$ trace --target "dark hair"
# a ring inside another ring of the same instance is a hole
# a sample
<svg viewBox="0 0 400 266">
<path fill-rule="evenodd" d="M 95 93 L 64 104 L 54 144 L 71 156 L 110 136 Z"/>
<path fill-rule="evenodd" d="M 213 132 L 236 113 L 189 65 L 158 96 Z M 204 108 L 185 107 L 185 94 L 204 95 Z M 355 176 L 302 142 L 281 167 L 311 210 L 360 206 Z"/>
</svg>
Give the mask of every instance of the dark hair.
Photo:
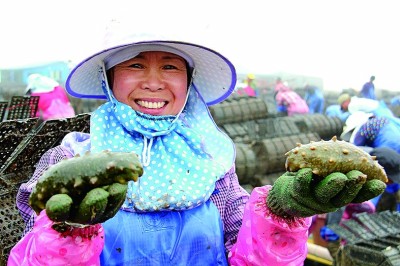
<svg viewBox="0 0 400 266">
<path fill-rule="evenodd" d="M 113 83 L 114 77 L 114 67 L 110 68 L 110 69 L 106 71 L 107 80 L 109 88 L 112 90 Z"/>
<path fill-rule="evenodd" d="M 191 83 L 193 76 L 192 77 L 194 69 L 195 68 L 190 67 L 187 61 L 185 59 L 185 63 L 187 72 L 187 86 L 189 89 L 189 86 Z"/>
</svg>

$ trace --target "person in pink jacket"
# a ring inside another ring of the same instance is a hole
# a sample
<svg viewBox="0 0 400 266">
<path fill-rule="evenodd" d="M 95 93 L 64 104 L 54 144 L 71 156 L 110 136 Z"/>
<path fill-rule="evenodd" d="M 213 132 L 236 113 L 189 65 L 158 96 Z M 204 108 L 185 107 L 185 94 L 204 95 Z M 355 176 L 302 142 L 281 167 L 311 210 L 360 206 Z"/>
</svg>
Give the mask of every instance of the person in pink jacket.
<svg viewBox="0 0 400 266">
<path fill-rule="evenodd" d="M 60 84 L 54 80 L 48 77 L 44 76 L 40 74 L 31 74 L 28 78 L 28 84 L 26 90 L 26 94 L 33 96 L 39 96 L 38 111 L 37 109 L 36 117 L 40 117 L 44 120 L 58 119 L 62 118 L 66 118 L 75 116 L 75 112 L 66 93 L 64 88 Z"/>
<path fill-rule="evenodd" d="M 236 92 L 240 95 L 246 95 L 252 97 L 256 97 L 257 95 L 256 88 L 255 75 L 251 73 L 249 73 L 246 78 L 245 86 L 243 88 L 239 88 Z"/>
<path fill-rule="evenodd" d="M 276 104 L 279 110 L 285 110 L 288 116 L 292 116 L 298 114 L 305 114 L 309 113 L 309 108 L 305 100 L 298 94 L 289 87 L 282 82 L 280 78 L 278 78 L 275 88 L 275 96 Z"/>
<path fill-rule="evenodd" d="M 313 215 L 336 210 L 331 205 L 318 203 L 312 197 L 311 192 L 301 195 L 297 192 L 313 190 L 310 180 L 313 175 L 311 168 L 304 168 L 296 172 L 288 172 L 278 178 L 274 185 L 255 188 L 250 195 L 240 185 L 235 170 L 235 146 L 232 140 L 218 128 L 209 111 L 208 106 L 221 102 L 233 92 L 236 82 L 236 73 L 233 64 L 221 54 L 209 48 L 197 44 L 151 36 L 147 33 L 128 35 L 128 39 L 118 42 L 84 60 L 73 69 L 66 82 L 66 89 L 73 97 L 103 99 L 108 100 L 91 114 L 90 134 L 77 132 L 67 134 L 60 145 L 51 149 L 42 156 L 31 179 L 20 186 L 17 197 L 17 206 L 26 224 L 24 235 L 10 252 L 8 265 L 251 265 L 303 265 L 307 252 L 308 229 Z M 37 214 L 29 204 L 29 197 L 45 171 L 61 161 L 87 152 L 98 153 L 105 150 L 116 152 L 133 152 L 137 154 L 143 168 L 143 173 L 136 182 L 129 181 L 125 200 L 116 214 L 101 224 L 76 224 L 73 220 L 51 221 L 46 214 L 46 208 Z M 131 23 L 126 32 L 120 23 L 114 22 L 115 32 L 132 33 Z M 62 233 L 52 229 L 61 224 L 70 228 Z"/>
</svg>

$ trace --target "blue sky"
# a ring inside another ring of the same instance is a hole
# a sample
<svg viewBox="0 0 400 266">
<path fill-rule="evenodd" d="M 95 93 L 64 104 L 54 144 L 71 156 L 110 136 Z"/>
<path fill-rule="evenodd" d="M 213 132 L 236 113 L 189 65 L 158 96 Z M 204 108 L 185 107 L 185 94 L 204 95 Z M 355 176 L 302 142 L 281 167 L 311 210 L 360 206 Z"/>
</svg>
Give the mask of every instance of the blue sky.
<svg viewBox="0 0 400 266">
<path fill-rule="evenodd" d="M 322 0 L 248 0 L 244 1 L 214 0 L 191 1 L 187 0 L 116 0 L 110 1 L 94 0 L 12 0 L 2 4 L 2 15 L 0 19 L 4 36 L 0 45 L 0 68 L 16 67 L 55 60 L 70 60 L 77 62 L 103 48 L 104 31 L 109 21 L 114 18 L 129 18 L 132 22 L 132 28 L 143 27 L 184 37 L 189 41 L 209 46 L 223 54 L 233 62 L 240 73 L 273 74 L 281 71 L 319 77 L 323 78 L 325 89 L 339 90 L 350 87 L 358 89 L 372 75 L 377 76 L 375 84 L 379 88 L 400 91 L 400 84 L 397 78 L 397 65 L 400 59 L 400 39 L 397 34 L 400 17 L 397 13 L 397 1 L 349 0 L 326 1 Z"/>
</svg>

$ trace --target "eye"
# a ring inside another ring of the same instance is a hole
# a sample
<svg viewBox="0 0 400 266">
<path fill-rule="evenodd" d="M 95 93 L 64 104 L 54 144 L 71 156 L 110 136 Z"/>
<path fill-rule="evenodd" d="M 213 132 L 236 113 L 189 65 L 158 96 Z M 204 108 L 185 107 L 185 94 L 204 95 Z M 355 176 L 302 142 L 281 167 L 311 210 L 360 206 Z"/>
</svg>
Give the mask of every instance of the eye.
<svg viewBox="0 0 400 266">
<path fill-rule="evenodd" d="M 142 69 L 145 67 L 143 65 L 138 63 L 136 63 L 128 65 L 129 68 L 137 68 Z"/>
<path fill-rule="evenodd" d="M 179 68 L 173 65 L 165 65 L 164 64 L 163 69 L 168 69 L 166 70 L 171 69 L 177 69 Z"/>
</svg>

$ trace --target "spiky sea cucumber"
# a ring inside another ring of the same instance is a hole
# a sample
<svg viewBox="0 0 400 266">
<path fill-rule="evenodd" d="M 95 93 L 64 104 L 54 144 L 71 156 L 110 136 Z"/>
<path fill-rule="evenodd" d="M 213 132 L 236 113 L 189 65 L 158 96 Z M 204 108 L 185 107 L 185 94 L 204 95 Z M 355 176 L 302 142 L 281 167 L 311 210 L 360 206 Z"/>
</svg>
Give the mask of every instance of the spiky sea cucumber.
<svg viewBox="0 0 400 266">
<path fill-rule="evenodd" d="M 378 179 L 384 182 L 388 181 L 386 173 L 383 167 L 376 161 L 376 156 L 372 156 L 359 147 L 346 141 L 338 141 L 335 135 L 331 140 L 327 141 L 322 140 L 317 142 L 313 141 L 308 144 L 302 144 L 298 143 L 296 147 L 289 151 L 285 154 L 286 158 L 285 166 L 287 171 L 294 172 L 302 168 L 311 168 L 314 174 L 321 176 L 326 176 L 334 172 L 347 173 L 352 170 L 357 170 L 367 175 L 367 180 Z"/>
<path fill-rule="evenodd" d="M 117 152 L 104 151 L 97 153 L 93 153 L 87 152 L 86 154 L 63 160 L 47 169 L 39 179 L 29 198 L 29 204 L 38 215 L 41 210 L 45 209 L 46 202 L 55 194 L 67 194 L 74 200 L 80 202 L 86 195 L 90 191 L 95 188 L 110 185 L 114 183 L 127 184 L 129 180 L 136 181 L 143 173 L 143 169 L 137 155 L 132 152 Z"/>
</svg>

